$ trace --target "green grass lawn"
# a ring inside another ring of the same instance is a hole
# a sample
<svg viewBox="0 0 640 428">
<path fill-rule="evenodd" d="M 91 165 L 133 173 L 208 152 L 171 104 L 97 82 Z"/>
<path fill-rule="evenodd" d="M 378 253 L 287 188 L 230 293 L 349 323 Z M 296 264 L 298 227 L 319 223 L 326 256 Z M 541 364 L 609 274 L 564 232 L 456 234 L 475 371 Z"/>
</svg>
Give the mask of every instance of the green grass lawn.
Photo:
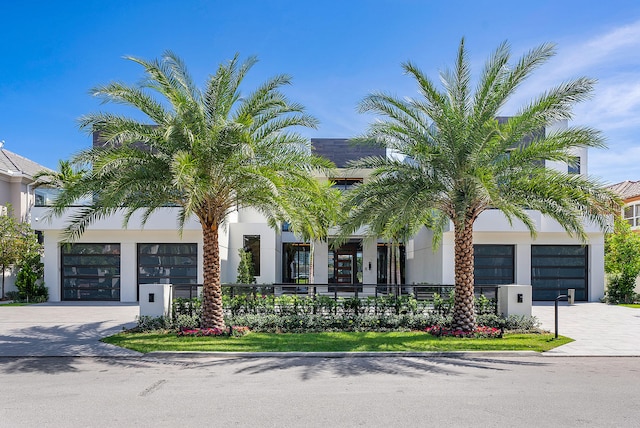
<svg viewBox="0 0 640 428">
<path fill-rule="evenodd" d="M 0 303 L 0 307 L 5 306 L 25 306 L 33 304 L 34 303 L 20 302 L 14 302 L 10 303 Z"/>
<path fill-rule="evenodd" d="M 640 308 L 640 304 L 636 304 L 638 303 L 634 304 L 620 304 L 620 306 L 623 306 L 633 308 Z"/>
<path fill-rule="evenodd" d="M 125 333 L 103 338 L 104 342 L 145 353 L 155 351 L 208 351 L 237 352 L 377 352 L 400 351 L 520 351 L 525 350 L 543 352 L 572 341 L 572 339 L 560 336 L 557 340 L 552 334 L 508 334 L 500 339 L 482 339 L 438 338 L 422 332 L 392 332 L 384 333 L 362 332 L 328 332 L 324 333 L 284 334 L 251 333 L 242 337 L 178 337 L 174 334 L 144 333 Z"/>
</svg>

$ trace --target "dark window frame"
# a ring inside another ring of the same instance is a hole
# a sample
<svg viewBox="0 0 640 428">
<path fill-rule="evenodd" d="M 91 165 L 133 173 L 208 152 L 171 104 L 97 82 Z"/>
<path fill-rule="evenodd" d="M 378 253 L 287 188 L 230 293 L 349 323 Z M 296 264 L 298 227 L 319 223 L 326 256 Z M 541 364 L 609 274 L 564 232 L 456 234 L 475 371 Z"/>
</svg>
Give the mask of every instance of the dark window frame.
<svg viewBox="0 0 640 428">
<path fill-rule="evenodd" d="M 243 235 L 243 247 L 245 251 L 250 251 L 252 256 L 253 270 L 254 276 L 261 276 L 261 271 L 260 267 L 261 265 L 260 255 L 261 245 L 261 235 Z"/>
</svg>

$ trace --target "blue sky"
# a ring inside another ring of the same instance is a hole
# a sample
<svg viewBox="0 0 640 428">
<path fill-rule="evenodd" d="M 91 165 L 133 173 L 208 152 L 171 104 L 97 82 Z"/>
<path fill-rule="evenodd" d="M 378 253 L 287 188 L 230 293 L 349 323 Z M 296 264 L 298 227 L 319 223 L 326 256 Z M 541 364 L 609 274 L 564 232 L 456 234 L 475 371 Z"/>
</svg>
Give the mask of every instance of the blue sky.
<svg viewBox="0 0 640 428">
<path fill-rule="evenodd" d="M 436 81 L 439 71 L 452 65 L 460 39 L 464 36 L 476 73 L 498 44 L 508 39 L 515 57 L 544 42 L 556 42 L 558 55 L 523 85 L 503 113 L 512 115 L 518 107 L 547 89 L 566 80 L 585 75 L 599 80 L 593 98 L 577 107 L 572 124 L 590 126 L 604 131 L 609 149 L 589 151 L 589 173 L 609 183 L 640 178 L 640 2 L 611 0 L 606 2 L 563 1 L 493 1 L 343 0 L 303 1 L 299 0 L 173 1 L 62 1 L 54 2 L 27 1 L 3 2 L 0 6 L 0 140 L 5 140 L 5 148 L 49 167 L 90 145 L 90 137 L 78 131 L 77 117 L 98 110 L 116 111 L 114 107 L 102 105 L 88 94 L 91 87 L 115 80 L 133 83 L 142 78 L 141 67 L 122 59 L 125 54 L 151 59 L 170 49 L 183 58 L 197 82 L 202 82 L 219 64 L 239 52 L 242 57 L 256 55 L 260 60 L 245 81 L 247 91 L 274 74 L 285 73 L 293 75 L 293 85 L 285 90 L 290 98 L 301 103 L 322 122 L 317 130 L 302 131 L 307 137 L 350 137 L 362 133 L 373 117 L 357 114 L 356 105 L 367 93 L 381 89 L 401 96 L 416 96 L 416 88 L 411 79 L 403 75 L 400 64 L 410 59 Z"/>
</svg>

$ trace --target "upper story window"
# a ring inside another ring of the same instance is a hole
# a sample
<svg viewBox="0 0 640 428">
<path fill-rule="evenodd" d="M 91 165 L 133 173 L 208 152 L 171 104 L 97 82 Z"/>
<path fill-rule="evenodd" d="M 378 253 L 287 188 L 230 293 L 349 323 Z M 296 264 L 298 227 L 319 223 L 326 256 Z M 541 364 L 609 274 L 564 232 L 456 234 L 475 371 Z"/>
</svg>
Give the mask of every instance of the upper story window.
<svg viewBox="0 0 640 428">
<path fill-rule="evenodd" d="M 629 224 L 632 227 L 640 226 L 640 204 L 635 204 L 624 207 L 623 216 L 624 218 Z"/>
<path fill-rule="evenodd" d="M 581 166 L 580 161 L 581 163 L 580 157 L 575 156 L 577 157 L 572 157 L 572 161 L 568 163 L 568 174 L 580 174 L 581 172 Z"/>
<path fill-rule="evenodd" d="M 329 178 L 334 183 L 333 187 L 339 189 L 343 191 L 351 190 L 355 185 L 363 182 L 363 178 Z"/>
</svg>

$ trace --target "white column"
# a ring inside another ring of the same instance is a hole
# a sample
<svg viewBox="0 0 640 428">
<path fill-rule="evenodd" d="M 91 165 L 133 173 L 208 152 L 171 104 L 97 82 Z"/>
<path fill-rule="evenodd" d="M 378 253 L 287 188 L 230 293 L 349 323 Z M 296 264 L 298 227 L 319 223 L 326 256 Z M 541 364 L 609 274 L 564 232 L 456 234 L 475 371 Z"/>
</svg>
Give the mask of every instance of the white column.
<svg viewBox="0 0 640 428">
<path fill-rule="evenodd" d="M 125 302 L 136 302 L 137 300 L 138 289 L 137 278 L 137 247 L 135 242 L 122 242 L 120 245 L 121 256 L 120 257 L 120 301 Z"/>
</svg>

